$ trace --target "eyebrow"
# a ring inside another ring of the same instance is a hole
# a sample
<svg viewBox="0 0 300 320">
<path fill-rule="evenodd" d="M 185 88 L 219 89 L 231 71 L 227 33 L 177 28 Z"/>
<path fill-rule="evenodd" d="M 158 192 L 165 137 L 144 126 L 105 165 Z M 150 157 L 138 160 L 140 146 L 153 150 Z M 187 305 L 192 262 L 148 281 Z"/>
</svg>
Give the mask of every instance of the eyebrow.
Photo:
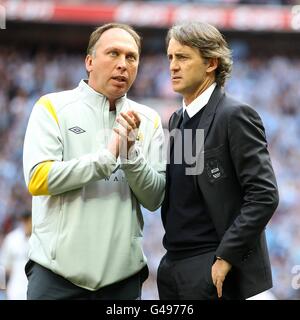
<svg viewBox="0 0 300 320">
<path fill-rule="evenodd" d="M 114 46 L 110 47 L 107 47 L 105 50 L 105 52 L 113 50 L 116 51 L 125 51 L 122 49 L 117 47 L 113 47 Z M 139 56 L 138 51 L 133 51 L 131 50 L 127 52 L 126 50 L 126 52 L 127 56 L 129 54 L 135 55 L 133 56 L 138 56 L 138 54 Z"/>
<path fill-rule="evenodd" d="M 168 58 L 170 56 L 178 56 L 176 57 L 181 56 L 191 56 L 187 53 L 181 52 L 177 52 L 173 54 L 171 53 L 167 53 Z"/>
</svg>

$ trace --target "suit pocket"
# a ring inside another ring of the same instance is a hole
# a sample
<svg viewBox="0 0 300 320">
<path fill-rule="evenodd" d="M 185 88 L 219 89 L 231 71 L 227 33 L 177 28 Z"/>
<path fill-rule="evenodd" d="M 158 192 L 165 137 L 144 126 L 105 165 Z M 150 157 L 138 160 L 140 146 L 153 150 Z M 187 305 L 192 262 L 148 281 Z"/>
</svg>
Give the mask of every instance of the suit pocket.
<svg viewBox="0 0 300 320">
<path fill-rule="evenodd" d="M 226 158 L 226 150 L 225 145 L 221 145 L 215 148 L 211 149 L 209 149 L 204 151 L 204 171 L 205 175 L 210 183 L 215 183 L 227 177 L 227 174 L 225 168 L 225 164 L 224 162 Z"/>
</svg>

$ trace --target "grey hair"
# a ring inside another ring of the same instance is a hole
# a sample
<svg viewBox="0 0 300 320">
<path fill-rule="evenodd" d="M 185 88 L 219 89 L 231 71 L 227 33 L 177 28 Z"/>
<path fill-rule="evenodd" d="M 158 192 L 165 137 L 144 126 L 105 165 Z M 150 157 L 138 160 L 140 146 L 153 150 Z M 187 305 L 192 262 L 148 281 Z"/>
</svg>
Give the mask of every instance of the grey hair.
<svg viewBox="0 0 300 320">
<path fill-rule="evenodd" d="M 218 58 L 218 66 L 215 72 L 217 85 L 224 86 L 226 79 L 229 78 L 232 68 L 232 54 L 225 39 L 219 31 L 213 26 L 207 23 L 197 22 L 190 22 L 173 26 L 168 32 L 166 39 L 166 43 L 168 47 L 171 37 L 183 45 L 198 48 L 201 56 L 205 59 L 212 58 Z"/>
</svg>

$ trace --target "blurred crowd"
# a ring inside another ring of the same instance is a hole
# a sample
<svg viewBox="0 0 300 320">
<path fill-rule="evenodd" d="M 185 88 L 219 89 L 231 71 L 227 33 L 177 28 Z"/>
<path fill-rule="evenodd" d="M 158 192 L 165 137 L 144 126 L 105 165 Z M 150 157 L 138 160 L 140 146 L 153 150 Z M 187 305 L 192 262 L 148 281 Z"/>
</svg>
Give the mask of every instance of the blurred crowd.
<svg viewBox="0 0 300 320">
<path fill-rule="evenodd" d="M 124 2 L 156 2 L 175 3 L 180 4 L 184 3 L 203 4 L 207 4 L 212 5 L 210 4 L 227 5 L 245 4 L 264 5 L 291 5 L 299 3 L 298 0 L 162 0 L 130 0 L 132 1 L 124 0 L 102 0 L 101 2 L 103 3 L 116 4 Z M 96 3 L 96 0 L 52 0 L 53 2 L 58 3 L 70 3 L 74 4 L 79 3 Z"/>
<path fill-rule="evenodd" d="M 267 229 L 267 235 L 274 279 L 274 287 L 271 292 L 278 299 L 300 299 L 300 289 L 293 288 L 293 267 L 300 264 L 300 172 L 299 168 L 300 158 L 300 59 L 292 59 L 285 57 L 254 58 L 248 57 L 247 59 L 235 58 L 232 76 L 225 87 L 229 93 L 253 106 L 261 116 L 265 125 L 271 156 L 279 187 L 280 197 L 280 204 Z M 52 53 L 46 50 L 38 50 L 34 53 L 20 49 L 0 47 L 0 207 L 0 255 L 1 253 L 1 243 L 6 234 L 16 226 L 20 214 L 31 206 L 31 199 L 25 187 L 22 165 L 22 145 L 28 118 L 34 104 L 41 95 L 50 92 L 64 90 L 75 87 L 81 78 L 86 78 L 83 55 L 73 55 L 62 52 Z M 170 113 L 180 107 L 182 101 L 172 91 L 169 79 L 168 62 L 164 54 L 142 56 L 137 80 L 131 90 L 129 96 L 156 109 L 162 117 L 165 127 Z M 143 299 L 158 299 L 155 279 L 157 266 L 161 257 L 164 253 L 161 242 L 163 234 L 159 211 L 152 213 L 144 211 L 145 225 L 144 249 L 149 262 L 150 276 L 145 285 Z"/>
</svg>

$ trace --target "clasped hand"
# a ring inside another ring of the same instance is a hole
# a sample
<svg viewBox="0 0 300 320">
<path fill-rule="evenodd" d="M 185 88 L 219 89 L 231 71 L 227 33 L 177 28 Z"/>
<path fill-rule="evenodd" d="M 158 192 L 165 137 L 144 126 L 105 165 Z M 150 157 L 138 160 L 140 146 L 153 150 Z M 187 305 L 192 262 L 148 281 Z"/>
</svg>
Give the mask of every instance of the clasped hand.
<svg viewBox="0 0 300 320">
<path fill-rule="evenodd" d="M 114 132 L 112 138 L 112 139 L 108 147 L 109 151 L 114 154 L 116 158 L 120 155 L 124 158 L 127 158 L 131 148 L 133 147 L 137 138 L 139 126 L 141 121 L 137 113 L 132 110 L 125 112 L 121 112 L 116 119 L 116 121 L 120 126 L 112 128 Z"/>
</svg>

